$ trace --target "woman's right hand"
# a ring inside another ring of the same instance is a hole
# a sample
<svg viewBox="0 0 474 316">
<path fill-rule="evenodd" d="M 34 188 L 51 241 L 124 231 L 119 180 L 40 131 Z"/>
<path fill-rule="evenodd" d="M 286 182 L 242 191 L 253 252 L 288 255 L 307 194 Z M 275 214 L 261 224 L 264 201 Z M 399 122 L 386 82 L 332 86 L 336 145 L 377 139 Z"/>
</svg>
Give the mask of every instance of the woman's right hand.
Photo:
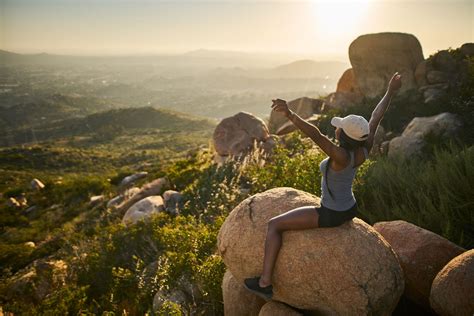
<svg viewBox="0 0 474 316">
<path fill-rule="evenodd" d="M 282 112 L 287 118 L 291 113 L 288 107 L 288 105 L 286 101 L 281 99 L 273 99 L 272 102 L 273 102 L 272 107 L 271 105 L 273 111 L 280 112 Z"/>
</svg>

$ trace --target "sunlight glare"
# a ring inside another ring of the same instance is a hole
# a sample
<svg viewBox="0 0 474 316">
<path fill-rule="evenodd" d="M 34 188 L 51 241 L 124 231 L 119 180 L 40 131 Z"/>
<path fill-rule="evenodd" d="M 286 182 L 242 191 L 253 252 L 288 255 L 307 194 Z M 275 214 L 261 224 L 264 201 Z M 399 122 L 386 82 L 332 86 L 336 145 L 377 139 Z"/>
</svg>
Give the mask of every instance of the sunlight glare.
<svg viewBox="0 0 474 316">
<path fill-rule="evenodd" d="M 314 17 L 315 15 L 316 22 L 314 26 L 317 32 L 322 36 L 336 36 L 344 34 L 346 32 L 352 33 L 359 25 L 362 19 L 366 18 L 368 9 L 370 5 L 371 0 L 354 0 L 350 1 L 336 0 L 329 1 L 317 0 L 313 0 L 312 2 Z"/>
</svg>

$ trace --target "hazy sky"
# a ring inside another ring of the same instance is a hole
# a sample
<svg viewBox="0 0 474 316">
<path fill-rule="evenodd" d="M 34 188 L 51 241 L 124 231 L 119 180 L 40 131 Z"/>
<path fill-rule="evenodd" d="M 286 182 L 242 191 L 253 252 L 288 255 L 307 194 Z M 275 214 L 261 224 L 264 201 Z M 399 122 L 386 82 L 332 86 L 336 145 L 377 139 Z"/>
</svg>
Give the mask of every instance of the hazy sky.
<svg viewBox="0 0 474 316">
<path fill-rule="evenodd" d="M 244 51 L 303 53 L 314 57 L 314 59 L 335 56 L 346 58 L 349 45 L 358 35 L 388 31 L 412 33 L 420 40 L 425 57 L 440 49 L 459 47 L 462 43 L 474 41 L 474 0 L 451 0 L 411 1 L 403 0 L 317 1 L 265 1 L 261 0 L 231 1 L 208 1 L 184 0 L 164 1 L 122 0 L 0 0 L 0 48 L 21 53 L 45 52 L 63 54 L 141 54 L 167 52 L 183 52 L 199 48 Z"/>
</svg>

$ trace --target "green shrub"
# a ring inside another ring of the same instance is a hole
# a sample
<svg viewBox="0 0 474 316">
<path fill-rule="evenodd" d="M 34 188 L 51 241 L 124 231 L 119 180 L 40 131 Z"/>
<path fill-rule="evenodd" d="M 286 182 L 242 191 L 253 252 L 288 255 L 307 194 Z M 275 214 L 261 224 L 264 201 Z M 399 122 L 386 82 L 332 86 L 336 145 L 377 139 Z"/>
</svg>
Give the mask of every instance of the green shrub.
<svg viewBox="0 0 474 316">
<path fill-rule="evenodd" d="M 286 146 L 278 145 L 275 149 L 273 154 L 263 167 L 258 160 L 252 161 L 243 165 L 242 175 L 249 183 L 253 194 L 267 190 L 276 187 L 291 187 L 311 193 L 319 196 L 321 188 L 321 178 L 319 168 L 319 164 L 326 156 L 319 151 L 312 149 L 312 141 L 302 138 L 300 133 L 296 133 L 289 135 L 286 139 Z"/>
<path fill-rule="evenodd" d="M 474 246 L 474 187 L 474 147 L 459 149 L 453 145 L 448 149 L 439 149 L 434 151 L 434 158 L 427 160 L 418 159 L 406 161 L 389 159 L 384 157 L 369 165 L 365 172 L 361 173 L 360 179 L 356 184 L 355 193 L 361 209 L 361 213 L 372 223 L 379 221 L 402 219 L 410 222 L 439 234 L 468 249 Z"/>
</svg>

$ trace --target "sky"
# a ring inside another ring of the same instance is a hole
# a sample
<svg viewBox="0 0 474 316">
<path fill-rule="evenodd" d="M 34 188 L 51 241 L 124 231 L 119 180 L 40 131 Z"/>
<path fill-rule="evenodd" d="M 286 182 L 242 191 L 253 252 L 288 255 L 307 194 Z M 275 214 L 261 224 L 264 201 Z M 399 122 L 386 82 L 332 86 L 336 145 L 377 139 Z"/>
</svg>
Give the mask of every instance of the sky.
<svg viewBox="0 0 474 316">
<path fill-rule="evenodd" d="M 180 53 L 198 49 L 209 49 L 254 52 L 288 53 L 305 55 L 314 59 L 347 59 L 348 46 L 358 36 L 369 33 L 388 32 L 404 32 L 414 34 L 421 43 L 425 57 L 441 49 L 456 48 L 466 42 L 474 42 L 474 0 L 356 0 L 352 1 L 332 0 L 291 1 L 243 0 L 200 1 L 194 0 L 153 1 L 149 0 L 0 0 L 0 49 L 21 53 L 41 53 L 88 55 L 118 55 Z"/>
</svg>

